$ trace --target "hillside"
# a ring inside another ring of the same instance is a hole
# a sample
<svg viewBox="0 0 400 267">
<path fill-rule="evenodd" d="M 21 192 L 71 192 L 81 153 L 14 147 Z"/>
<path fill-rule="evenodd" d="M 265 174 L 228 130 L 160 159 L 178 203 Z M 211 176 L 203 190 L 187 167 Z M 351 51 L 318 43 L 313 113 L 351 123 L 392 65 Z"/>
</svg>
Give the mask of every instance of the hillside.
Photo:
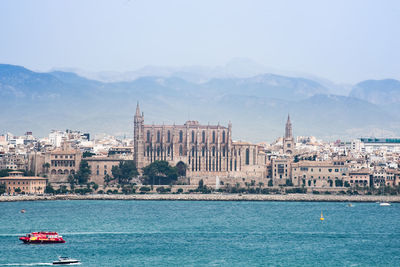
<svg viewBox="0 0 400 267">
<path fill-rule="evenodd" d="M 327 88 L 315 81 L 308 79 L 282 76 L 270 74 L 263 74 L 248 78 L 216 78 L 200 83 L 192 82 L 176 77 L 164 77 L 148 76 L 129 81 L 108 83 L 87 79 L 70 72 L 60 72 L 38 73 L 18 66 L 0 65 L 0 104 L 3 110 L 0 120 L 0 133 L 9 132 L 21 134 L 28 130 L 39 136 L 47 135 L 51 129 L 77 129 L 97 133 L 106 133 L 131 136 L 133 131 L 133 116 L 137 100 L 139 101 L 147 123 L 183 123 L 188 119 L 197 120 L 201 123 L 217 123 L 226 124 L 232 120 L 234 139 L 254 141 L 271 141 L 283 134 L 286 115 L 290 112 L 293 122 L 295 135 L 315 135 L 319 137 L 332 139 L 357 137 L 361 135 L 369 135 L 382 128 L 396 136 L 400 133 L 399 118 L 381 106 L 353 97 L 330 95 Z"/>
</svg>

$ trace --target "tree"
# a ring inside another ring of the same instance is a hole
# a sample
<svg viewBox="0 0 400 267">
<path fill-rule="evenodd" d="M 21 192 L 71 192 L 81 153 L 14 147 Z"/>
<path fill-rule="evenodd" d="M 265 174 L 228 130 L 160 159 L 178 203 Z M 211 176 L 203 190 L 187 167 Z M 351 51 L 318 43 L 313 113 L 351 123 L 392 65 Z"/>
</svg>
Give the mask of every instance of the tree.
<svg viewBox="0 0 400 267">
<path fill-rule="evenodd" d="M 126 161 L 120 161 L 120 162 L 118 166 L 113 166 L 112 168 L 112 172 L 114 179 L 117 179 L 119 184 L 126 185 L 124 184 L 129 184 L 131 180 L 139 174 L 135 165 L 134 161 L 130 160 Z"/>
<path fill-rule="evenodd" d="M 106 185 L 107 184 L 108 185 L 110 181 L 114 180 L 115 179 L 108 174 L 107 173 L 104 177 L 104 181 Z M 115 167 L 117 167 L 116 165 Z"/>
<path fill-rule="evenodd" d="M 95 190 L 96 192 L 99 187 L 99 185 L 95 183 L 94 182 L 93 186 L 94 192 Z"/>
<path fill-rule="evenodd" d="M 91 174 L 90 166 L 89 166 L 87 161 L 86 160 L 82 160 L 80 163 L 78 172 L 74 175 L 74 179 L 80 184 L 85 184 L 88 182 L 90 174 Z"/>
<path fill-rule="evenodd" d="M 74 177 L 73 175 L 69 175 L 67 179 L 68 179 L 68 182 L 70 185 L 71 190 L 74 189 L 75 185 L 75 181 L 76 182 Z"/>
<path fill-rule="evenodd" d="M 8 173 L 13 170 L 7 169 L 3 169 L 1 170 L 0 171 L 0 177 L 6 177 L 10 175 Z"/>
<path fill-rule="evenodd" d="M 167 161 L 154 161 L 154 162 L 147 166 L 143 168 L 143 176 L 144 174 L 143 182 L 146 184 L 155 185 L 153 184 L 163 185 L 167 185 L 171 184 L 177 180 L 178 176 L 178 172 L 176 167 L 171 167 Z"/>
<path fill-rule="evenodd" d="M 177 172 L 179 177 L 180 176 L 186 176 L 187 165 L 183 162 L 181 161 L 177 163 L 176 166 Z"/>
<path fill-rule="evenodd" d="M 0 185 L 0 195 L 4 194 L 6 191 L 6 185 L 2 183 Z"/>
<path fill-rule="evenodd" d="M 91 157 L 96 154 L 89 151 L 85 151 L 84 153 L 83 151 L 82 157 L 85 158 Z"/>
<path fill-rule="evenodd" d="M 286 186 L 293 186 L 293 184 L 291 180 L 290 179 L 286 179 L 286 184 L 285 182 Z"/>
<path fill-rule="evenodd" d="M 21 191 L 21 189 L 19 187 L 14 190 L 15 192 L 16 193 L 20 193 Z"/>
<path fill-rule="evenodd" d="M 204 182 L 202 178 L 199 182 L 198 187 L 199 190 L 202 190 L 204 187 Z"/>
<path fill-rule="evenodd" d="M 268 186 L 271 187 L 273 186 L 273 181 L 271 178 L 268 182 Z"/>
<path fill-rule="evenodd" d="M 43 164 L 42 166 L 44 169 L 46 174 L 47 173 L 48 173 L 50 166 L 51 165 L 47 162 Z"/>
<path fill-rule="evenodd" d="M 265 185 L 264 184 L 263 182 L 259 182 L 258 184 L 259 188 L 258 192 L 259 190 L 259 193 L 261 193 L 261 187 Z"/>
<path fill-rule="evenodd" d="M 51 184 L 49 183 L 48 183 L 45 188 L 44 192 L 50 194 L 54 194 L 55 192 L 55 191 Z"/>
</svg>

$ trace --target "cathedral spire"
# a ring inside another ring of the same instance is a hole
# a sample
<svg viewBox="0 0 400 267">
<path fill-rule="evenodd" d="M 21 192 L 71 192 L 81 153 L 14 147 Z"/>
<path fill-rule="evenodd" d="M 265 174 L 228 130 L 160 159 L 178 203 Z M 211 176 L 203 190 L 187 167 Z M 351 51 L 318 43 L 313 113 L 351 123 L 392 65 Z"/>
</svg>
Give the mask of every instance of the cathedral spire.
<svg viewBox="0 0 400 267">
<path fill-rule="evenodd" d="M 136 112 L 135 116 L 138 117 L 140 117 L 141 113 L 140 114 L 139 100 L 137 103 Z"/>
<path fill-rule="evenodd" d="M 290 116 L 288 113 L 288 115 L 285 131 L 285 138 L 291 138 L 293 137 L 292 132 L 292 125 L 290 120 Z"/>
</svg>

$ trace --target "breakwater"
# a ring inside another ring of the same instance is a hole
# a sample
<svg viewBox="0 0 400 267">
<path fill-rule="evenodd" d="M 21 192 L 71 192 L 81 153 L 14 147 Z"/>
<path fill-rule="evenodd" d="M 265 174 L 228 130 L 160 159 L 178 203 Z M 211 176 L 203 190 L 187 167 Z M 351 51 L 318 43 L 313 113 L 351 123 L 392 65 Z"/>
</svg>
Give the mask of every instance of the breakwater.
<svg viewBox="0 0 400 267">
<path fill-rule="evenodd" d="M 166 200 L 189 201 L 298 201 L 321 202 L 400 202 L 400 196 L 387 196 L 365 195 L 325 195 L 303 194 L 275 194 L 271 195 L 255 194 L 134 194 L 130 195 L 114 194 L 99 194 L 81 195 L 69 194 L 67 195 L 57 195 L 35 196 L 28 195 L 8 196 L 0 196 L 0 202 L 27 201 L 61 200 Z"/>
</svg>

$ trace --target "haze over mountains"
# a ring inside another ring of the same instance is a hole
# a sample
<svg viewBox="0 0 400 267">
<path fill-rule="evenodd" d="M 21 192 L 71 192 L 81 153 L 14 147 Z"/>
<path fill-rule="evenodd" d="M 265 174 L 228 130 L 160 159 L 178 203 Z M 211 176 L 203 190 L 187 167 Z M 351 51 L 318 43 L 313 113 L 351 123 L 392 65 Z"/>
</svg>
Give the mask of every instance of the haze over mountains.
<svg viewBox="0 0 400 267">
<path fill-rule="evenodd" d="M 149 67 L 135 72 L 121 73 L 90 73 L 77 70 L 72 71 L 55 71 L 44 73 L 34 72 L 23 67 L 3 64 L 0 65 L 0 104 L 2 108 L 0 119 L 0 133 L 10 132 L 21 135 L 26 131 L 33 131 L 34 135 L 41 136 L 47 135 L 51 129 L 73 129 L 87 131 L 93 134 L 104 133 L 133 136 L 133 115 L 138 100 L 145 117 L 145 123 L 171 123 L 182 124 L 187 120 L 197 120 L 203 124 L 226 124 L 232 120 L 234 139 L 253 141 L 271 141 L 283 135 L 287 113 L 291 115 L 295 135 L 312 135 L 325 139 L 348 139 L 363 136 L 400 136 L 400 119 L 398 105 L 400 101 L 400 82 L 396 80 L 371 80 L 363 81 L 353 86 L 335 84 L 329 81 L 306 74 L 302 76 L 268 69 L 239 59 L 223 67 L 212 68 L 196 67 L 187 68 Z"/>
</svg>

